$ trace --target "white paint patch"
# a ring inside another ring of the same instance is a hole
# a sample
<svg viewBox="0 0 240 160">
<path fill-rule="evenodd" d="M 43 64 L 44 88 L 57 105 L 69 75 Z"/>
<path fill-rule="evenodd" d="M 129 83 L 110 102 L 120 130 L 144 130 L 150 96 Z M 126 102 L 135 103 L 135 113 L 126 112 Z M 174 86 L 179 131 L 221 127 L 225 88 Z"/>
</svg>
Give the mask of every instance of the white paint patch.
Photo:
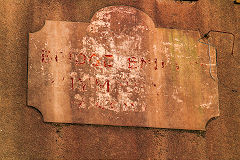
<svg viewBox="0 0 240 160">
<path fill-rule="evenodd" d="M 70 76 L 73 77 L 77 76 L 77 72 L 72 72 L 71 71 Z"/>
<path fill-rule="evenodd" d="M 210 102 L 206 104 L 201 104 L 200 107 L 203 108 L 209 109 L 212 103 Z"/>
<path fill-rule="evenodd" d="M 102 109 L 112 110 L 116 112 L 125 111 L 129 111 L 140 112 L 145 111 L 146 107 L 144 102 L 144 98 L 145 93 L 144 86 L 141 88 L 139 88 L 140 84 L 145 81 L 144 75 L 140 67 L 129 69 L 129 65 L 128 63 L 130 55 L 135 56 L 137 61 L 140 57 L 144 57 L 150 52 L 147 51 L 140 53 L 143 47 L 143 38 L 140 34 L 150 29 L 146 25 L 142 25 L 139 21 L 134 27 L 130 28 L 131 32 L 135 32 L 137 34 L 128 34 L 127 35 L 125 31 L 129 29 L 124 26 L 125 21 L 119 21 L 118 25 L 122 26 L 123 29 L 118 33 L 113 33 L 111 26 L 110 19 L 112 19 L 111 14 L 113 12 L 117 13 L 122 16 L 118 18 L 120 19 L 125 16 L 129 16 L 129 14 L 135 16 L 136 10 L 130 8 L 126 11 L 125 7 L 120 7 L 116 8 L 114 7 L 110 9 L 104 9 L 97 13 L 94 19 L 88 27 L 87 30 L 91 34 L 84 37 L 82 41 L 84 54 L 89 57 L 90 55 L 95 54 L 99 61 L 104 59 L 106 55 L 113 55 L 112 63 L 113 67 L 108 68 L 102 65 L 96 66 L 98 67 L 91 66 L 89 73 L 83 72 L 79 70 L 77 74 L 81 76 L 83 80 L 88 79 L 97 80 L 99 84 L 94 86 L 92 82 L 91 89 L 97 89 L 95 93 L 95 98 L 90 100 L 90 106 L 97 106 Z M 76 72 L 72 72 L 71 75 L 72 77 L 76 76 Z M 107 85 L 108 81 L 110 84 L 110 89 Z M 93 90 L 90 92 L 94 93 Z M 109 89 L 109 93 L 107 90 Z"/>
<path fill-rule="evenodd" d="M 178 94 L 178 91 L 176 87 L 174 90 L 174 92 L 172 96 L 173 99 L 176 100 L 177 103 L 183 103 L 183 99 L 182 101 L 178 96 L 179 92 Z"/>
<path fill-rule="evenodd" d="M 82 100 L 82 96 L 81 98 L 80 94 L 77 94 L 73 97 L 78 100 Z"/>
<path fill-rule="evenodd" d="M 184 101 L 180 99 L 176 96 L 174 94 L 173 96 L 172 94 L 173 99 L 177 101 L 177 103 L 182 103 Z"/>
<path fill-rule="evenodd" d="M 183 44 L 176 44 L 175 42 L 174 46 L 174 50 L 178 52 L 182 52 L 181 51 L 183 47 Z"/>
<path fill-rule="evenodd" d="M 167 46 L 171 46 L 173 44 L 170 42 L 162 42 L 163 45 Z"/>
</svg>

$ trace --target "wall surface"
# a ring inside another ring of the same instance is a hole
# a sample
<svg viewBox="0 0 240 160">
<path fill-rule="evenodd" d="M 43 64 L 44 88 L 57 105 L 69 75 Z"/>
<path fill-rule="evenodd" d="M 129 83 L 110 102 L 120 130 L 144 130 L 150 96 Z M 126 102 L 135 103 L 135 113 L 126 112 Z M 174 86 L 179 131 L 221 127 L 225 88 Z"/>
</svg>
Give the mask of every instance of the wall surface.
<svg viewBox="0 0 240 160">
<path fill-rule="evenodd" d="M 205 160 L 209 159 L 214 160 L 235 160 L 240 159 L 240 55 L 240 5 L 235 4 L 230 0 L 200 0 L 196 2 L 183 2 L 171 0 L 66 0 L 0 0 L 0 117 L 0 159 L 128 159 Z M 68 124 L 44 123 L 41 114 L 35 109 L 26 105 L 27 93 L 27 68 L 28 46 L 28 33 L 38 31 L 43 27 L 45 20 L 54 20 L 78 22 L 89 22 L 95 12 L 104 7 L 113 5 L 125 5 L 132 6 L 145 12 L 151 17 L 157 27 L 182 29 L 193 30 L 199 30 L 202 35 L 210 30 L 230 32 L 235 36 L 233 55 L 232 53 L 233 35 L 219 32 L 210 33 L 210 40 L 216 47 L 218 51 L 218 67 L 220 116 L 208 122 L 206 132 L 182 130 L 132 127 L 121 127 L 92 125 Z"/>
</svg>

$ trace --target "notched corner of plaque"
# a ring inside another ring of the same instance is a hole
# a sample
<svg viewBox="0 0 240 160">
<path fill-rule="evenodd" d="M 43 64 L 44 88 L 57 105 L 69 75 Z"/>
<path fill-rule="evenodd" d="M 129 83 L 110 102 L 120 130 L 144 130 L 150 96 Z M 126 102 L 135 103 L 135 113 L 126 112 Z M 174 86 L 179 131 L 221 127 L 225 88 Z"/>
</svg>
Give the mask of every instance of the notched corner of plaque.
<svg viewBox="0 0 240 160">
<path fill-rule="evenodd" d="M 205 121 L 204 131 L 206 131 L 207 127 L 209 125 L 209 123 L 211 123 L 213 120 L 216 120 L 220 116 L 220 113 L 218 109 L 218 113 L 216 115 L 213 115 L 207 119 L 206 119 L 206 121 Z M 219 109 L 219 108 L 218 108 Z"/>
<path fill-rule="evenodd" d="M 38 30 L 34 32 L 30 32 L 29 34 L 30 36 L 36 34 L 40 33 L 47 29 L 49 24 L 53 21 L 50 20 L 45 20 L 43 26 L 40 26 L 42 27 Z"/>
<path fill-rule="evenodd" d="M 42 120 L 42 121 L 46 122 L 44 118 L 44 114 L 43 113 L 38 106 L 37 108 L 36 105 L 32 105 L 28 100 L 27 102 L 27 106 L 31 108 L 39 114 L 40 114 L 40 116 Z"/>
</svg>

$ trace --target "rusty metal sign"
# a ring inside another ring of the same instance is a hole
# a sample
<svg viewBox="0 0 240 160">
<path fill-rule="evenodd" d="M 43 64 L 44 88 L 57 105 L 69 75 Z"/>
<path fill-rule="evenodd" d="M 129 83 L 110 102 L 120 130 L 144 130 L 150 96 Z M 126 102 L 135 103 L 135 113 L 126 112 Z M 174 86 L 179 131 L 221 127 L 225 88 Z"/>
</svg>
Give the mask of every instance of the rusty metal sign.
<svg viewBox="0 0 240 160">
<path fill-rule="evenodd" d="M 214 48 L 198 41 L 200 37 L 199 32 L 172 29 L 156 28 L 151 18 L 141 11 L 131 7 L 123 6 L 111 6 L 100 10 L 93 17 L 90 23 L 54 21 L 46 21 L 45 26 L 38 32 L 30 33 L 29 38 L 28 81 L 28 105 L 36 107 L 42 114 L 45 122 L 53 122 L 72 123 L 151 127 L 199 130 L 204 130 L 208 120 L 219 115 L 218 100 L 218 87 L 216 67 L 216 54 Z"/>
</svg>

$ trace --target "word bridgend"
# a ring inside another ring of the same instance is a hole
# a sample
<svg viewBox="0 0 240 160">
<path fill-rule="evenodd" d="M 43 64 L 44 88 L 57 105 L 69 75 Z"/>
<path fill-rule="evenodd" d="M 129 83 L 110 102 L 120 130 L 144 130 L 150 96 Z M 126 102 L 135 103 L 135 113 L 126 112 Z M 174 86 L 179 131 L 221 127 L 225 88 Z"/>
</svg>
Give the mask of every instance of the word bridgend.
<svg viewBox="0 0 240 160">
<path fill-rule="evenodd" d="M 96 54 L 89 54 L 91 55 L 84 54 L 80 52 L 70 51 L 67 55 L 63 52 L 61 51 L 54 55 L 48 50 L 42 49 L 41 60 L 42 63 L 60 62 L 66 59 L 66 58 L 71 61 L 70 62 L 75 64 L 77 66 L 81 66 L 83 67 L 87 65 L 90 65 L 90 67 L 102 67 L 109 68 L 114 67 L 114 61 L 118 60 L 119 57 L 115 57 L 115 55 L 110 54 L 106 54 L 102 56 L 101 57 Z M 157 58 L 149 59 L 145 57 L 132 56 L 128 56 L 125 60 L 120 61 L 126 64 L 121 64 L 121 65 L 126 67 L 126 69 L 130 69 L 143 68 L 147 65 L 150 64 L 152 65 L 154 70 L 156 70 L 160 68 L 164 68 L 167 65 L 168 61 L 158 60 Z M 176 70 L 179 70 L 180 68 L 178 64 L 175 64 Z"/>
</svg>

